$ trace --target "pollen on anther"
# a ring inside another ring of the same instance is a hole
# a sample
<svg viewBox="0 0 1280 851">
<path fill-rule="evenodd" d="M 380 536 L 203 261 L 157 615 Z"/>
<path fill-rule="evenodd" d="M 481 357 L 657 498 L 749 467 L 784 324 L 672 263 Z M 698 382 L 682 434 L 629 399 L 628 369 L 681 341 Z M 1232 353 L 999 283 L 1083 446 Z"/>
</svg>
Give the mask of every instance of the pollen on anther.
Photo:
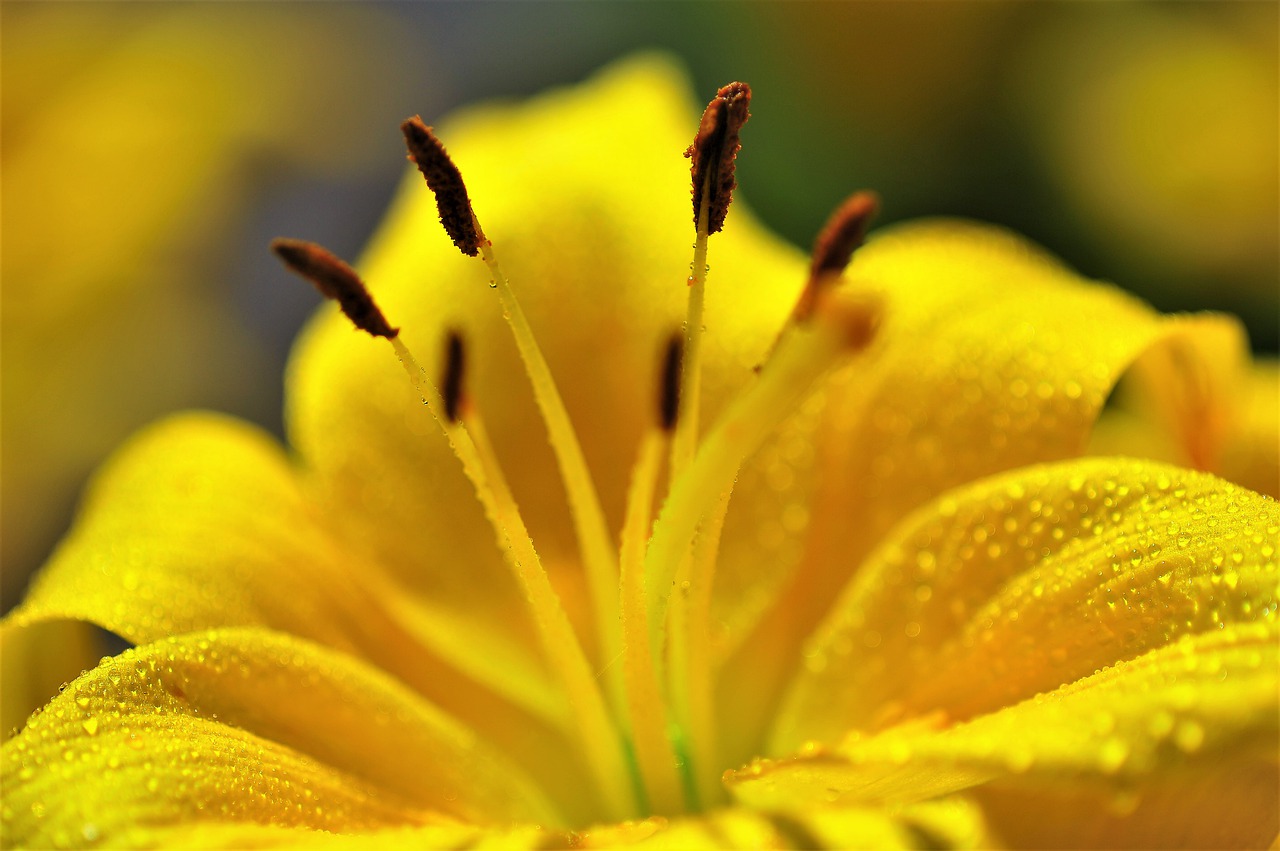
<svg viewBox="0 0 1280 851">
<path fill-rule="evenodd" d="M 440 386 L 445 416 L 449 423 L 455 423 L 460 419 L 465 393 L 464 389 L 465 373 L 465 347 L 461 333 L 451 329 L 446 336 L 443 373 Z"/>
<path fill-rule="evenodd" d="M 364 283 L 350 266 L 335 255 L 317 244 L 295 239 L 277 238 L 271 242 L 271 249 L 289 269 L 312 283 L 322 295 L 337 302 L 344 313 L 356 326 L 374 336 L 394 339 L 400 330 L 391 327 L 377 306 Z"/>
<path fill-rule="evenodd" d="M 418 115 L 404 121 L 401 126 L 409 153 L 409 159 L 415 163 L 435 196 L 441 223 L 454 244 L 467 256 L 477 257 L 483 238 L 477 227 L 469 197 L 460 172 L 439 140 Z"/>
<path fill-rule="evenodd" d="M 741 147 L 739 132 L 748 119 L 751 89 L 746 83 L 734 82 L 719 89 L 704 111 L 694 143 L 684 153 L 691 161 L 694 222 L 698 224 L 705 196 L 707 208 L 707 235 L 722 230 L 736 184 L 735 173 L 736 156 Z"/>
<path fill-rule="evenodd" d="M 828 219 L 815 241 L 811 262 L 810 275 L 815 278 L 826 273 L 841 273 L 849 263 L 855 250 L 862 245 L 871 222 L 878 212 L 880 203 L 877 194 L 869 191 L 858 191 L 847 198 Z"/>
<path fill-rule="evenodd" d="M 874 192 L 860 190 L 848 197 L 830 216 L 815 241 L 811 261 L 809 279 L 793 313 L 799 319 L 806 319 L 812 312 L 819 291 L 836 281 L 850 262 L 854 253 L 863 243 L 871 223 L 879 209 L 879 198 Z"/>
<path fill-rule="evenodd" d="M 659 397 L 659 419 L 661 428 L 669 433 L 674 431 L 679 414 L 679 410 L 684 341 L 681 333 L 677 331 L 670 337 L 664 350 Z"/>
</svg>

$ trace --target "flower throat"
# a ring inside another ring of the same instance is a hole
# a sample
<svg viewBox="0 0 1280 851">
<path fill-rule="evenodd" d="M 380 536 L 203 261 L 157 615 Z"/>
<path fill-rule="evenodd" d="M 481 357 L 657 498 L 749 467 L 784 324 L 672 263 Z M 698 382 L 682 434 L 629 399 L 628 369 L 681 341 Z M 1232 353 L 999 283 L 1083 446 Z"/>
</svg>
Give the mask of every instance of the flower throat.
<svg viewBox="0 0 1280 851">
<path fill-rule="evenodd" d="M 461 173 L 431 129 L 416 115 L 401 124 L 408 151 L 434 195 L 444 231 L 463 254 L 483 261 L 526 370 L 565 488 L 587 585 L 601 670 L 595 670 L 542 564 L 489 439 L 479 405 L 466 391 L 466 340 L 459 329 L 447 332 L 445 366 L 437 384 L 417 362 L 352 268 L 318 245 L 291 239 L 274 239 L 272 249 L 287 266 L 335 301 L 355 326 L 389 342 L 424 405 L 462 465 L 527 601 L 544 659 L 567 699 L 569 725 L 580 762 L 594 783 L 598 818 L 611 820 L 699 811 L 724 801 L 717 755 L 710 645 L 711 594 L 721 529 L 739 468 L 831 368 L 873 341 L 882 310 L 873 294 L 837 284 L 879 205 L 872 193 L 856 192 L 833 215 L 816 242 L 807 285 L 754 378 L 733 397 L 705 435 L 700 433 L 701 354 L 709 237 L 723 229 L 735 186 L 735 165 L 752 92 L 744 82 L 721 87 L 704 112 L 693 143 L 684 154 L 691 162 L 695 239 L 684 328 L 673 330 L 661 348 L 652 421 L 644 433 L 631 478 L 619 544 L 615 544 L 576 432 L 542 351 L 472 206 Z M 669 485 L 655 519 L 653 507 L 665 463 Z"/>
</svg>

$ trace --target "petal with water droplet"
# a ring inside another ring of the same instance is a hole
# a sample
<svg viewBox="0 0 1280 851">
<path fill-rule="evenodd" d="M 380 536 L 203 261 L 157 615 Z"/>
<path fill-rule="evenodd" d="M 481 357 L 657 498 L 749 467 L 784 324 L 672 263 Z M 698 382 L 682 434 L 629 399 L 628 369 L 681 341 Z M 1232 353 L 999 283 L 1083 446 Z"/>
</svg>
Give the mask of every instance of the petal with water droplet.
<svg viewBox="0 0 1280 851">
<path fill-rule="evenodd" d="M 257 629 L 234 629 L 192 634 L 140 647 L 108 660 L 79 679 L 0 750 L 0 775 L 5 783 L 5 844 L 53 845 L 90 823 L 104 840 L 129 829 L 150 829 L 203 819 L 348 831 L 448 821 L 450 817 L 481 823 L 526 820 L 555 824 L 560 818 L 533 785 L 503 755 L 388 676 L 346 655 L 288 636 Z"/>
<path fill-rule="evenodd" d="M 771 752 L 785 754 L 809 738 L 834 743 L 848 728 L 875 731 L 904 719 L 941 713 L 954 722 L 1002 708 L 1188 636 L 1276 618 L 1278 564 L 1272 542 L 1280 517 L 1276 502 L 1212 476 L 1155 463 L 1122 459 L 1086 459 L 1017 471 L 950 492 L 902 522 L 872 556 L 805 647 L 805 660 L 776 723 Z"/>
<path fill-rule="evenodd" d="M 1204 770 L 1246 770 L 1263 764 L 1272 770 L 1280 731 L 1280 625 L 1274 618 L 1192 635 L 1023 702 L 952 725 L 943 718 L 896 727 L 871 736 L 852 733 L 835 746 L 780 760 L 763 760 L 725 776 L 737 800 L 758 807 L 780 807 L 832 793 L 836 801 L 912 801 L 1018 776 L 1017 788 L 1056 788 L 1068 791 L 1109 783 L 1113 792 L 1141 793 L 1146 784 L 1182 783 L 1184 794 Z M 1268 841 L 1276 832 L 1274 800 L 1255 825 L 1272 832 L 1254 841 Z M 1152 725 L 1153 717 L 1168 712 L 1171 724 Z M 1202 819 L 1213 823 L 1218 814 L 1201 810 Z M 1194 807 L 1199 803 L 1185 794 L 1182 805 Z"/>
<path fill-rule="evenodd" d="M 468 636 L 465 654 L 456 646 L 463 636 L 446 613 L 409 597 L 372 562 L 343 542 L 308 503 L 302 479 L 277 442 L 260 430 L 228 417 L 198 413 L 175 416 L 149 427 L 123 446 L 94 480 L 73 530 L 38 576 L 26 600 L 0 626 L 5 637 L 40 624 L 46 634 L 73 620 L 91 621 L 137 644 L 200 629 L 236 626 L 264 626 L 359 655 L 399 677 L 453 713 L 473 718 L 485 734 L 514 751 L 524 764 L 562 767 L 555 728 L 563 717 L 563 701 L 528 648 Z M 459 670 L 442 659 L 482 659 L 496 667 L 471 665 Z M 21 675 L 21 665 L 5 664 L 5 677 Z M 542 736 L 515 735 L 525 729 L 543 729 Z M 79 673 L 79 668 L 58 672 L 67 681 Z M 511 698 L 523 711 L 498 698 Z"/>
</svg>

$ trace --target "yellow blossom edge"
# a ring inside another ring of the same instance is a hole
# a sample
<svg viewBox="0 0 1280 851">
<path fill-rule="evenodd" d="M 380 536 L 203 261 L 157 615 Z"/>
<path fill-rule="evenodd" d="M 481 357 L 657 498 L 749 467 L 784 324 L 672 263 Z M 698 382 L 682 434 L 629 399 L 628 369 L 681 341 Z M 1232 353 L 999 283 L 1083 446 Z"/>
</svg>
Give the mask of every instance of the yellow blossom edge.
<svg viewBox="0 0 1280 851">
<path fill-rule="evenodd" d="M 721 809 L 700 816 L 676 819 L 654 818 L 611 825 L 600 825 L 577 831 L 556 831 L 532 824 L 485 829 L 470 825 L 454 824 L 383 828 L 357 834 L 338 834 L 303 828 L 252 824 L 234 824 L 209 819 L 173 828 L 127 828 L 111 838 L 114 847 L 180 847 L 191 849 L 300 848 L 333 849 L 468 848 L 520 849 L 641 847 L 658 849 L 785 848 L 993 848 L 997 843 L 985 826 L 979 808 L 960 797 L 890 808 L 870 807 L 807 807 L 801 810 L 758 812 L 743 808 Z"/>
<path fill-rule="evenodd" d="M 447 619 L 407 595 L 377 568 L 337 540 L 300 490 L 296 473 L 277 442 L 260 429 L 221 414 L 189 413 L 169 417 L 138 434 L 96 475 L 72 530 L 35 580 L 25 600 L 0 625 L 5 647 L 26 641 L 18 634 L 35 628 L 48 637 L 81 621 L 92 622 L 138 645 L 205 628 L 266 627 L 362 657 L 398 677 L 457 718 L 463 718 L 527 769 L 548 768 L 547 780 L 574 783 L 573 762 L 560 759 L 562 695 L 551 688 L 533 654 L 513 655 L 508 647 L 472 642 L 472 651 L 502 660 L 506 676 L 499 682 L 478 681 L 475 666 L 461 669 L 443 660 L 456 637 Z M 20 725 L 27 714 L 54 695 L 28 692 L 23 657 L 7 654 L 0 664 L 5 694 L 6 729 Z M 53 684 L 73 678 L 86 660 L 77 658 L 50 666 Z"/>
<path fill-rule="evenodd" d="M 160 827 L 207 818 L 347 831 L 457 819 L 484 824 L 507 824 L 517 821 L 558 822 L 555 810 L 506 758 L 391 678 L 350 657 L 289 636 L 258 629 L 228 629 L 189 634 L 130 650 L 81 676 L 0 749 L 0 773 L 5 791 L 3 821 L 5 845 L 45 845 L 111 835 L 131 827 Z"/>
<path fill-rule="evenodd" d="M 1153 462 L 1114 458 L 1090 458 L 1020 470 L 948 492 L 898 525 L 867 561 L 803 649 L 803 662 L 776 721 L 770 753 L 785 753 L 807 740 L 834 742 L 849 729 L 873 731 L 903 720 L 938 713 L 953 722 L 996 710 L 1189 636 L 1233 625 L 1276 621 L 1280 511 L 1275 501 L 1214 477 Z"/>
</svg>

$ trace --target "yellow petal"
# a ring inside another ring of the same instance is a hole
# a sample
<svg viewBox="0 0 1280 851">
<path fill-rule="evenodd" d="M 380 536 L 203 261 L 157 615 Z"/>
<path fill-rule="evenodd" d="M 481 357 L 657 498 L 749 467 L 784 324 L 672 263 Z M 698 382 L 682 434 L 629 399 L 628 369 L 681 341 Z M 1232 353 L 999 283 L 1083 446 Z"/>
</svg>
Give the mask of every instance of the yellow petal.
<svg viewBox="0 0 1280 851">
<path fill-rule="evenodd" d="M 833 807 L 763 813 L 739 808 L 715 811 L 696 817 L 669 820 L 662 818 L 593 827 L 579 832 L 553 832 L 533 826 L 484 830 L 455 824 L 385 829 L 344 837 L 296 828 L 208 824 L 166 831 L 137 831 L 125 835 L 119 845 L 180 846 L 194 849 L 296 847 L 324 849 L 429 847 L 434 848 L 608 848 L 634 846 L 679 849 L 762 848 L 982 848 L 994 845 L 978 808 L 963 799 L 947 799 L 888 809 L 872 807 Z"/>
<path fill-rule="evenodd" d="M 376 569 L 342 546 L 306 502 L 283 451 L 267 434 L 232 419 L 206 413 L 173 417 L 136 436 L 97 477 L 75 527 L 37 579 L 27 599 L 3 622 L 4 633 L 65 619 L 90 621 L 139 644 L 200 629 L 230 626 L 265 626 L 359 655 L 399 677 L 457 716 L 472 719 L 483 734 L 512 752 L 523 765 L 547 767 L 560 783 L 573 783 L 574 763 L 556 757 L 564 745 L 551 724 L 560 724 L 562 701 L 531 654 L 478 639 L 469 644 L 473 655 L 497 661 L 501 670 L 470 665 L 459 672 L 441 660 L 442 648 L 455 648 L 458 639 L 445 621 L 409 599 Z M 79 667 L 51 671 L 55 684 L 76 675 Z M 5 656 L 5 683 L 22 660 Z M 495 674 L 481 688 L 473 679 L 477 671 Z M 451 651 L 449 659 L 467 666 L 468 656 Z M 498 695 L 514 699 L 524 710 L 508 705 Z M 51 696 L 45 693 L 27 712 Z"/>
<path fill-rule="evenodd" d="M 809 739 L 832 742 L 848 729 L 875 730 L 902 719 L 938 714 L 959 721 L 1017 702 L 1194 633 L 1210 632 L 1227 624 L 1274 620 L 1277 601 L 1276 535 L 1280 532 L 1280 513 L 1275 502 L 1216 478 L 1155 463 L 1118 459 L 1088 459 L 1017 471 L 950 492 L 905 520 L 872 556 L 804 649 L 805 666 L 797 676 L 775 729 L 773 752 L 782 753 Z"/>
<path fill-rule="evenodd" d="M 1200 767 L 1192 777 L 1186 772 L 1152 778 L 1137 789 L 1117 789 L 1114 785 L 1080 784 L 1069 787 L 1036 787 L 1013 778 L 974 790 L 974 798 L 981 802 L 992 831 L 1011 847 L 1134 848 L 1273 848 L 1280 833 L 1280 766 L 1273 760 L 1261 759 L 1253 762 L 1231 761 Z"/>
<path fill-rule="evenodd" d="M 1069 790 L 1092 783 L 1111 782 L 1113 791 L 1141 791 L 1143 781 L 1193 781 L 1202 771 L 1273 764 L 1280 728 L 1280 625 L 1273 616 L 1265 622 L 1236 625 L 1190 636 L 1016 705 L 937 730 L 924 720 L 868 736 L 852 733 L 832 750 L 812 749 L 804 755 L 775 762 L 761 761 L 727 778 L 737 798 L 754 806 L 780 806 L 826 793 L 838 800 L 912 801 L 999 779 L 1014 778 L 1020 787 L 1055 786 Z M 1204 819 L 1218 824 L 1219 813 L 1201 812 Z"/>
<path fill-rule="evenodd" d="M 790 506 L 744 540 L 791 535 L 797 543 L 768 573 L 743 586 L 774 607 L 723 675 L 722 692 L 735 702 L 726 739 L 740 742 L 728 756 L 741 760 L 759 744 L 750 737 L 771 715 L 778 686 L 807 635 L 869 552 L 901 517 L 949 488 L 1023 465 L 1079 456 L 1085 448 L 1094 423 L 1115 383 L 1139 356 L 1156 347 L 1179 345 L 1190 368 L 1167 377 L 1184 383 L 1202 375 L 1212 382 L 1220 372 L 1200 362 L 1219 350 L 1222 338 L 1241 339 L 1232 321 L 1217 316 L 1170 319 L 1114 287 L 1084 280 L 1034 245 L 998 228 L 957 221 L 924 221 L 887 228 L 858 251 L 846 276 L 855 285 L 884 290 L 886 314 L 877 344 L 835 378 L 779 436 L 770 479 L 779 487 L 795 482 Z M 723 650 L 742 640 L 750 622 L 740 620 L 724 637 Z M 738 488 L 729 520 L 750 496 Z M 815 466 L 820 480 L 810 491 L 803 485 Z M 731 576 L 736 564 L 725 558 L 719 575 Z M 1187 427 L 1187 434 L 1217 434 L 1212 429 Z M 1215 418 L 1214 408 L 1191 409 Z M 722 606 L 717 619 L 733 623 Z M 1216 385 L 1207 398 L 1223 398 Z"/>
<path fill-rule="evenodd" d="M 396 851 L 407 848 L 442 849 L 501 849 L 508 851 L 554 847 L 559 834 L 531 825 L 503 829 L 485 828 L 462 824 L 437 824 L 414 827 L 392 827 L 352 834 L 337 834 L 314 829 L 246 823 L 231 824 L 219 821 L 205 821 L 182 827 L 158 829 L 126 828 L 112 840 L 115 847 L 136 848 L 181 848 L 190 851 L 204 851 L 273 848 L 334 849 L 338 851 L 361 849 Z"/>
<path fill-rule="evenodd" d="M 158 827 L 207 818 L 344 831 L 439 820 L 432 812 L 484 823 L 557 820 L 553 809 L 502 755 L 483 746 L 474 735 L 382 673 L 340 653 L 266 630 L 242 629 L 196 633 L 143 646 L 107 661 L 72 684 L 3 748 L 5 842 L 38 845 L 92 834 L 107 841 L 124 827 Z"/>
<path fill-rule="evenodd" d="M 888 290 L 890 300 L 878 355 L 850 368 L 830 393 L 832 409 L 828 419 L 829 486 L 819 499 L 844 526 L 814 558 L 821 587 L 845 576 L 892 525 L 909 510 L 949 488 L 1006 469 L 1074 456 L 1082 451 L 1099 410 L 1118 378 L 1140 354 L 1170 335 L 1191 336 L 1217 331 L 1221 319 L 1213 316 L 1211 330 L 1192 320 L 1169 321 L 1118 289 L 1085 281 L 1028 243 L 993 228 L 962 223 L 925 223 L 897 227 L 865 247 L 855 258 L 849 277 Z"/>
<path fill-rule="evenodd" d="M 952 798 L 892 808 L 818 805 L 819 797 L 803 806 L 763 812 L 742 808 L 720 809 L 696 817 L 668 820 L 659 818 L 583 831 L 575 838 L 574 847 L 603 848 L 633 845 L 655 848 L 684 849 L 756 848 L 966 848 L 991 847 L 993 840 L 987 831 L 980 811 L 965 799 Z"/>
<path fill-rule="evenodd" d="M 682 320 L 693 231 L 687 162 L 680 155 L 696 131 L 697 117 L 683 79 L 667 62 L 650 57 L 619 64 L 577 89 L 551 92 L 522 106 L 469 110 L 437 131 L 467 181 L 477 214 L 502 261 L 561 389 L 613 530 L 621 528 L 628 473 L 644 429 L 654 421 L 654 383 L 661 343 Z M 315 321 L 295 352 L 289 386 L 289 434 L 314 472 L 314 492 L 365 551 L 485 633 L 500 631 L 522 641 L 527 633 L 516 590 L 469 485 L 413 395 L 391 354 L 352 331 L 332 310 Z M 458 326 L 467 336 L 474 373 L 470 386 L 540 553 L 581 625 L 577 550 L 558 473 L 528 383 L 483 266 L 460 255 L 441 229 L 433 198 L 414 172 L 366 255 L 361 269 L 392 323 L 429 371 L 438 370 L 445 327 Z M 713 414 L 759 361 L 804 280 L 798 254 L 764 234 L 736 201 L 726 229 L 713 240 L 707 315 L 707 408 Z"/>
<path fill-rule="evenodd" d="M 18 731 L 33 710 L 42 705 L 70 679 L 95 665 L 103 652 L 96 629 L 87 624 L 46 623 L 21 630 L 6 629 L 0 631 L 0 742 L 6 740 Z"/>
</svg>

